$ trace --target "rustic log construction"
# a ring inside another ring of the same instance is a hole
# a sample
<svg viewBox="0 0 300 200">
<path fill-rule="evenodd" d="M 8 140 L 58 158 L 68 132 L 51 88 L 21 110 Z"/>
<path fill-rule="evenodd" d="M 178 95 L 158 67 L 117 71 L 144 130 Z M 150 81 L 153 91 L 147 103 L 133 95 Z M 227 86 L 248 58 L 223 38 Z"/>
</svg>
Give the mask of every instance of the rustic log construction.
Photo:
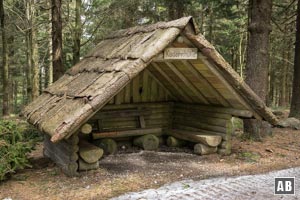
<svg viewBox="0 0 300 200">
<path fill-rule="evenodd" d="M 42 95 L 26 107 L 23 112 L 29 122 L 45 133 L 45 155 L 49 157 L 61 167 L 67 175 L 76 175 L 78 170 L 97 169 L 103 153 L 108 154 L 116 154 L 120 142 L 128 141 L 128 149 L 132 144 L 146 150 L 157 150 L 162 142 L 162 136 L 167 137 L 167 145 L 173 147 L 179 147 L 189 143 L 194 145 L 194 153 L 204 155 L 217 152 L 228 156 L 231 152 L 231 138 L 234 131 L 233 117 L 264 120 L 273 125 L 277 125 L 277 119 L 258 96 L 250 89 L 208 41 L 200 34 L 191 17 L 185 17 L 177 20 L 116 31 L 103 40 L 77 64 L 67 71 L 65 75 L 43 91 Z M 87 137 L 78 138 L 78 133 Z M 88 138 L 90 143 L 81 140 Z"/>
</svg>

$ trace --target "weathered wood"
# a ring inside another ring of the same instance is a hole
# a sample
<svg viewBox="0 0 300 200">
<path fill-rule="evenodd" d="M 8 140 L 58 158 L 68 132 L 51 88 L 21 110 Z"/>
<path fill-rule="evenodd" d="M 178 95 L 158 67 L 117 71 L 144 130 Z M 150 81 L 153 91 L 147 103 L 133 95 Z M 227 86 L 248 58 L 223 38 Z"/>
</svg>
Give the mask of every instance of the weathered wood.
<svg viewBox="0 0 300 200">
<path fill-rule="evenodd" d="M 78 134 L 73 134 L 72 136 L 65 140 L 64 141 L 69 144 L 72 145 L 77 145 L 79 143 L 79 139 Z"/>
<path fill-rule="evenodd" d="M 49 145 L 49 143 L 44 143 L 44 148 L 48 150 L 54 154 L 56 154 L 58 157 L 66 162 L 74 162 L 72 161 L 76 162 L 78 159 L 78 154 L 75 152 L 66 152 L 62 149 L 55 147 L 57 146 Z"/>
<path fill-rule="evenodd" d="M 185 145 L 186 145 L 186 141 L 178 139 L 172 136 L 169 136 L 167 139 L 167 145 L 170 147 L 181 147 Z"/>
<path fill-rule="evenodd" d="M 189 31 L 189 30 L 185 29 L 183 33 L 191 42 L 199 48 L 203 55 L 207 57 L 208 61 L 214 64 L 215 67 L 210 68 L 217 70 L 218 68 L 219 73 L 222 73 L 222 77 L 227 80 L 225 82 L 230 84 L 234 89 L 236 91 L 241 95 L 243 100 L 246 100 L 249 105 L 251 105 L 252 109 L 259 114 L 255 116 L 259 117 L 260 114 L 265 119 L 274 125 L 278 124 L 278 119 L 272 114 L 271 110 L 267 108 L 263 101 L 259 98 L 241 78 L 215 49 L 210 43 L 205 40 L 205 38 L 198 35 L 193 35 L 195 34 Z"/>
<path fill-rule="evenodd" d="M 142 148 L 145 150 L 154 150 L 158 149 L 159 145 L 159 140 L 156 136 L 151 134 L 146 134 L 148 135 L 145 135 L 138 137 L 134 139 L 133 144 Z"/>
<path fill-rule="evenodd" d="M 223 113 L 212 112 L 208 111 L 204 111 L 198 110 L 194 108 L 193 109 L 189 108 L 188 109 L 180 108 L 175 106 L 173 115 L 176 115 L 176 113 L 180 113 L 191 114 L 192 116 L 199 117 L 207 117 L 216 118 L 225 119 L 229 119 L 233 116 L 232 115 Z"/>
<path fill-rule="evenodd" d="M 82 125 L 80 129 L 81 133 L 86 134 L 90 134 L 92 131 L 92 125 L 91 125 L 87 123 L 83 125 L 83 127 Z"/>
<path fill-rule="evenodd" d="M 139 116 L 139 120 L 140 128 L 146 128 L 146 125 L 144 116 Z"/>
<path fill-rule="evenodd" d="M 99 167 L 99 162 L 97 161 L 93 163 L 88 163 L 81 159 L 79 159 L 78 164 L 79 168 L 78 166 L 79 171 L 84 171 L 98 169 Z"/>
<path fill-rule="evenodd" d="M 142 116 L 151 115 L 151 110 L 149 109 L 142 108 L 136 109 L 132 108 L 134 109 L 127 109 L 109 110 L 101 111 L 94 115 L 93 118 L 95 119 L 99 119 L 116 118 L 116 117 L 121 118 L 133 117 Z"/>
<path fill-rule="evenodd" d="M 72 145 L 74 144 L 69 144 L 64 140 L 60 141 L 56 143 L 51 142 L 50 137 L 47 135 L 45 135 L 44 138 L 44 145 L 49 146 L 50 146 L 51 149 L 54 148 L 58 149 L 59 151 L 64 152 L 69 155 L 73 154 L 74 153 L 78 152 L 79 148 L 80 147 L 76 144 Z"/>
<path fill-rule="evenodd" d="M 201 111 L 205 111 L 212 112 L 221 113 L 230 114 L 234 116 L 241 117 L 250 118 L 254 115 L 253 114 L 251 111 L 247 110 L 242 110 L 238 109 L 221 107 L 204 105 L 198 104 L 187 104 L 177 103 L 176 102 L 175 107 L 186 109 L 193 109 Z"/>
<path fill-rule="evenodd" d="M 187 78 L 177 69 L 175 65 L 170 62 L 165 62 L 166 64 L 176 75 L 186 86 L 188 88 L 189 88 L 192 92 L 198 99 L 201 102 L 205 104 L 209 104 L 208 100 L 205 97 Z"/>
<path fill-rule="evenodd" d="M 93 139 L 111 138 L 127 137 L 134 136 L 144 135 L 148 134 L 152 134 L 157 135 L 157 136 L 162 135 L 162 128 L 146 128 L 144 129 L 139 129 L 131 130 L 121 131 L 109 132 L 93 133 Z"/>
<path fill-rule="evenodd" d="M 121 90 L 115 97 L 115 104 L 119 105 L 120 104 L 124 101 L 124 90 Z"/>
<path fill-rule="evenodd" d="M 197 143 L 199 143 L 199 142 L 209 146 L 214 147 L 218 146 L 221 142 L 222 140 L 222 136 L 204 134 L 200 132 L 187 131 L 175 129 L 169 129 L 165 131 L 166 133 L 167 134 L 175 137 L 181 139 Z"/>
<path fill-rule="evenodd" d="M 214 135 L 218 135 L 222 137 L 222 140 L 229 140 L 229 139 L 226 134 L 226 133 L 217 132 L 213 131 L 206 130 L 193 127 L 179 124 L 174 124 L 173 127 L 175 129 L 185 130 L 189 131 L 200 132 L 205 134 Z"/>
<path fill-rule="evenodd" d="M 153 102 L 157 101 L 158 93 L 158 86 L 156 82 L 155 80 L 154 82 L 153 78 L 150 83 L 150 101 Z"/>
<path fill-rule="evenodd" d="M 173 123 L 176 123 L 193 127 L 210 131 L 218 132 L 222 133 L 226 133 L 226 128 L 224 127 L 212 125 L 210 125 L 206 123 L 194 121 L 187 120 L 183 117 L 179 116 L 174 116 L 174 120 Z"/>
<path fill-rule="evenodd" d="M 197 154 L 202 155 L 206 155 L 214 153 L 218 152 L 217 151 L 217 147 L 212 147 L 199 143 L 197 144 L 195 144 L 194 147 L 194 153 Z"/>
<path fill-rule="evenodd" d="M 183 60 L 182 62 L 192 74 L 200 80 L 203 85 L 209 89 L 211 93 L 215 96 L 220 103 L 221 104 L 226 107 L 230 105 L 229 104 L 227 100 L 215 89 L 209 81 L 200 73 L 199 73 L 189 61 L 185 61 Z"/>
<path fill-rule="evenodd" d="M 125 90 L 124 93 L 124 103 L 130 103 L 131 101 L 130 97 L 131 98 L 130 82 L 129 85 L 128 83 L 124 89 Z"/>
<path fill-rule="evenodd" d="M 103 149 L 100 148 L 86 141 L 81 140 L 79 144 L 79 154 L 82 159 L 87 163 L 94 163 L 100 159 L 103 155 Z"/>
<path fill-rule="evenodd" d="M 158 103 L 132 103 L 128 104 L 112 105 L 106 105 L 101 109 L 101 113 L 103 111 L 111 110 L 124 109 L 135 109 L 140 108 L 155 109 L 168 108 L 172 108 L 174 104 L 173 102 L 160 102 Z"/>
<path fill-rule="evenodd" d="M 146 102 L 148 101 L 150 96 L 149 85 L 149 75 L 147 71 L 145 69 L 143 72 L 143 83 L 142 81 L 143 85 L 142 98 L 142 102 Z"/>
<path fill-rule="evenodd" d="M 174 118 L 176 118 L 180 120 L 184 120 L 191 121 L 199 122 L 214 126 L 216 126 L 225 127 L 226 125 L 227 120 L 218 118 L 206 117 L 203 116 L 203 117 L 195 115 L 174 112 Z"/>
<path fill-rule="evenodd" d="M 158 80 L 152 72 L 146 69 L 146 70 L 149 74 L 149 76 L 153 79 L 151 80 L 155 80 L 161 88 L 163 88 L 172 99 L 176 100 L 179 98 L 177 98 L 165 87 L 163 83 L 160 83 L 162 82 Z"/>
<path fill-rule="evenodd" d="M 94 141 L 94 144 L 99 147 L 103 149 L 105 154 L 115 154 L 117 151 L 117 142 L 116 144 L 115 140 L 108 138 L 100 140 L 98 140 Z"/>
<path fill-rule="evenodd" d="M 78 171 L 78 166 L 77 162 L 70 162 L 66 161 L 60 157 L 59 158 L 58 154 L 52 152 L 48 149 L 45 148 L 43 153 L 45 157 L 47 157 L 54 161 L 62 170 L 66 175 L 71 177 L 76 176 L 78 175 L 77 169 Z"/>
<path fill-rule="evenodd" d="M 132 82 L 133 83 L 132 87 L 133 86 L 132 90 L 133 92 L 133 102 L 141 102 L 141 98 L 139 97 L 141 97 L 139 92 L 140 88 L 139 76 L 138 78 L 138 76 L 134 78 Z"/>
<path fill-rule="evenodd" d="M 177 83 L 168 76 L 160 67 L 157 63 L 151 63 L 151 67 L 152 66 L 167 80 L 172 87 L 174 87 L 174 88 L 186 102 L 193 102 L 191 98 L 187 95 L 186 96 L 185 91 L 180 88 Z"/>
</svg>

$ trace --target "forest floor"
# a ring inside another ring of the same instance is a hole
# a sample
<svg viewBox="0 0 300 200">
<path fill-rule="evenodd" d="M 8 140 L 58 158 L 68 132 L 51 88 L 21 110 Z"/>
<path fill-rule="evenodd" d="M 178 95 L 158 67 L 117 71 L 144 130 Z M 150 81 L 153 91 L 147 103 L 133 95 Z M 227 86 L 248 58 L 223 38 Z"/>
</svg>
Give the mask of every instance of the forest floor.
<svg viewBox="0 0 300 200">
<path fill-rule="evenodd" d="M 15 200 L 20 199 L 24 200 L 31 199 L 49 199 L 53 200 L 58 199 L 106 199 L 130 192 L 138 191 L 150 188 L 157 188 L 167 183 L 188 179 L 198 180 L 212 177 L 245 175 L 257 174 L 275 170 L 290 168 L 300 166 L 300 131 L 285 129 L 274 128 L 273 136 L 267 137 L 263 142 L 245 141 L 237 137 L 233 141 L 233 153 L 229 156 L 212 155 L 200 156 L 191 153 L 186 150 L 182 152 L 177 150 L 172 152 L 166 152 L 164 148 L 156 152 L 138 151 L 140 152 L 118 154 L 104 157 L 100 162 L 100 168 L 94 171 L 82 172 L 80 177 L 70 178 L 61 173 L 57 166 L 42 156 L 42 144 L 38 145 L 36 150 L 31 154 L 32 168 L 19 171 L 8 180 L 0 184 L 0 200 L 5 198 Z"/>
</svg>

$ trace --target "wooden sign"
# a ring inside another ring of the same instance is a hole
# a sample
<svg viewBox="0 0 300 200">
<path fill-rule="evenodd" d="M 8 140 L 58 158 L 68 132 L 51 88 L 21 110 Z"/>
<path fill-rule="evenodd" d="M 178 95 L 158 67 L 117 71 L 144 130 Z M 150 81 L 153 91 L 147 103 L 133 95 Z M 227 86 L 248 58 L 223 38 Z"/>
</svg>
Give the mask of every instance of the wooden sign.
<svg viewBox="0 0 300 200">
<path fill-rule="evenodd" d="M 164 59 L 197 59 L 197 55 L 198 49 L 196 48 L 166 48 L 164 52 Z"/>
</svg>

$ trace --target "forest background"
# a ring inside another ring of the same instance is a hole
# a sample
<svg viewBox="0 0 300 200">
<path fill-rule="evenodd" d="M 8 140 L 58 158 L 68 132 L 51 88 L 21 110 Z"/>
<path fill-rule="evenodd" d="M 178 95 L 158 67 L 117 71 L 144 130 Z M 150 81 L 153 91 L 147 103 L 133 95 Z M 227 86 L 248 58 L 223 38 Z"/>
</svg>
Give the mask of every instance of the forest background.
<svg viewBox="0 0 300 200">
<path fill-rule="evenodd" d="M 85 55 L 90 50 L 108 34 L 115 30 L 162 21 L 166 21 L 179 18 L 183 16 L 193 16 L 199 27 L 200 32 L 207 38 L 243 78 L 247 78 L 247 48 L 249 44 L 249 29 L 253 0 L 195 0 L 63 0 L 0 0 L 1 29 L 0 48 L 0 70 L 1 79 L 0 92 L 0 115 L 18 114 L 24 106 L 33 100 L 54 81 L 58 79 L 66 70 L 79 61 L 81 56 Z M 266 102 L 268 106 L 288 108 L 291 102 L 295 55 L 297 4 L 298 0 L 267 0 L 272 3 L 271 16 L 271 30 L 269 41 L 268 87 Z"/>
</svg>

